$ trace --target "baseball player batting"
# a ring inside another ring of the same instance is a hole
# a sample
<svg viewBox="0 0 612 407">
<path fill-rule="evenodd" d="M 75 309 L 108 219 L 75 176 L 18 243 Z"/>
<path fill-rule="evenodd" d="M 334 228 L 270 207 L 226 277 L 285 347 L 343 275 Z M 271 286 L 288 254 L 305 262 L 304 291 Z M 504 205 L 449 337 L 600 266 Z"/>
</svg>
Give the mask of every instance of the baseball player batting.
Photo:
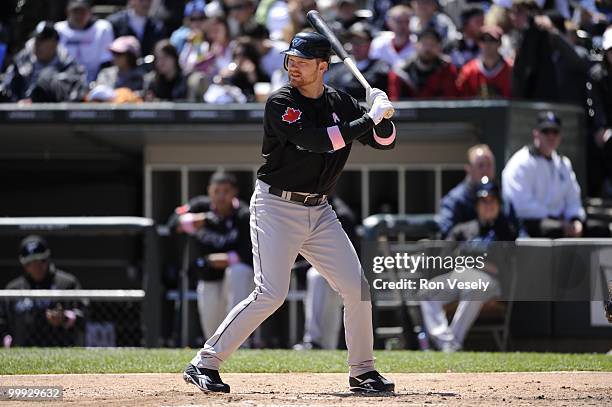
<svg viewBox="0 0 612 407">
<path fill-rule="evenodd" d="M 250 204 L 250 231 L 253 248 L 255 289 L 246 299 L 233 308 L 214 334 L 198 352 L 184 371 L 184 380 L 195 385 L 203 391 L 229 392 L 231 388 L 220 379 L 219 367 L 264 320 L 283 304 L 289 289 L 291 266 L 299 253 L 317 269 L 340 295 L 344 304 L 345 335 L 348 349 L 349 385 L 351 392 L 393 392 L 394 384 L 375 371 L 373 351 L 373 333 L 370 299 L 362 297 L 362 291 L 370 293 L 357 254 L 327 200 L 327 195 L 334 189 L 355 140 L 381 150 L 392 149 L 395 144 L 395 128 L 392 122 L 384 117 L 394 110 L 385 93 L 378 89 L 372 89 L 368 96 L 369 112 L 349 95 L 324 85 L 323 77 L 329 65 L 331 46 L 327 38 L 319 33 L 303 32 L 295 36 L 285 53 L 285 68 L 288 72 L 289 82 L 271 95 L 265 105 L 263 151 L 264 162 L 258 171 L 256 185 Z"/>
</svg>

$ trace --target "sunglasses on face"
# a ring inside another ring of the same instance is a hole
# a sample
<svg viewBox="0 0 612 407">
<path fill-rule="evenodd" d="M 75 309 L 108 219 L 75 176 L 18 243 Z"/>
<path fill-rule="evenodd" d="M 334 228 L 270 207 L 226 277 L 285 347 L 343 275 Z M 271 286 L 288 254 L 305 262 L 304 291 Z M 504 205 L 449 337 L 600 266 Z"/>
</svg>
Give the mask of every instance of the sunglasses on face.
<svg viewBox="0 0 612 407">
<path fill-rule="evenodd" d="M 205 16 L 191 16 L 190 19 L 190 21 L 203 21 L 205 20 Z"/>
<path fill-rule="evenodd" d="M 556 136 L 560 135 L 560 131 L 559 129 L 551 128 L 544 128 L 546 129 L 541 129 L 540 132 L 545 135 L 552 135 Z"/>
</svg>

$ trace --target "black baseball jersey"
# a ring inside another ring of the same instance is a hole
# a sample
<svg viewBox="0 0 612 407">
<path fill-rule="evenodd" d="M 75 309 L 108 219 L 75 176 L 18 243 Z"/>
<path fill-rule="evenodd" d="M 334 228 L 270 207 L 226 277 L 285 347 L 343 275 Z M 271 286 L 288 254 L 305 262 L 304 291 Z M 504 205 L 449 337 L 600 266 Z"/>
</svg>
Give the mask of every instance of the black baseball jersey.
<svg viewBox="0 0 612 407">
<path fill-rule="evenodd" d="M 332 191 L 349 156 L 352 143 L 354 139 L 378 149 L 392 149 L 395 144 L 395 128 L 392 122 L 385 119 L 375 127 L 365 109 L 353 98 L 349 95 L 325 85 L 323 94 L 317 99 L 307 98 L 291 85 L 285 85 L 271 95 L 266 103 L 264 121 L 264 137 L 262 151 L 265 162 L 258 171 L 258 178 L 273 186 L 287 191 L 326 194 Z"/>
</svg>

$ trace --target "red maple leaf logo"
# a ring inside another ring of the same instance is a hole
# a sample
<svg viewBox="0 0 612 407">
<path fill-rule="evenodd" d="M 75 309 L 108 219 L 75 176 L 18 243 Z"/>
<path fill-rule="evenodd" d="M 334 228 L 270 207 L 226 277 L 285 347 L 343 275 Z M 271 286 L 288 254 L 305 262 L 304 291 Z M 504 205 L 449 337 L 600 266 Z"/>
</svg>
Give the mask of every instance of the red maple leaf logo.
<svg viewBox="0 0 612 407">
<path fill-rule="evenodd" d="M 288 107 L 287 108 L 285 112 L 282 117 L 282 120 L 291 124 L 295 122 L 300 119 L 302 113 L 299 109 L 295 109 Z"/>
</svg>

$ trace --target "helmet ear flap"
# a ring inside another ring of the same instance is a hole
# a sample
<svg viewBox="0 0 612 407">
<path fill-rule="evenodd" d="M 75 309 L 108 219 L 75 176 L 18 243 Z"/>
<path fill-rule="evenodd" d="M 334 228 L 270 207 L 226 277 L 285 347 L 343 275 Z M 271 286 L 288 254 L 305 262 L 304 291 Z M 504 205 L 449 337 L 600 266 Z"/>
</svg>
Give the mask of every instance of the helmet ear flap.
<svg viewBox="0 0 612 407">
<path fill-rule="evenodd" d="M 285 53 L 283 66 L 286 71 L 288 71 L 288 55 L 286 54 Z"/>
</svg>

